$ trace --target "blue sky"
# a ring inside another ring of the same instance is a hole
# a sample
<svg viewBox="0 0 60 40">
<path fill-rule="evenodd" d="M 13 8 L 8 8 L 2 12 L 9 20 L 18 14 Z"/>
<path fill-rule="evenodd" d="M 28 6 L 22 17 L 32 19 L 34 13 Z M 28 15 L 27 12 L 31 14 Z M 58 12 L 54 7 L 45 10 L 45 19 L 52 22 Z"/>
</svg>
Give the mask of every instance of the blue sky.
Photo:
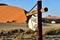
<svg viewBox="0 0 60 40">
<path fill-rule="evenodd" d="M 43 13 L 42 16 L 44 17 L 49 15 L 56 16 L 60 16 L 60 0 L 42 0 L 42 6 L 43 8 L 47 7 L 48 8 L 48 12 Z M 37 0 L 0 0 L 0 3 L 4 3 L 12 6 L 16 6 L 24 9 L 28 11 L 37 3 Z M 36 8 L 35 7 L 35 9 L 36 9 Z"/>
<path fill-rule="evenodd" d="M 43 7 L 48 7 L 48 12 L 47 12 L 42 15 L 43 17 L 46 16 L 50 15 L 55 16 L 60 16 L 60 0 L 43 0 Z"/>
</svg>

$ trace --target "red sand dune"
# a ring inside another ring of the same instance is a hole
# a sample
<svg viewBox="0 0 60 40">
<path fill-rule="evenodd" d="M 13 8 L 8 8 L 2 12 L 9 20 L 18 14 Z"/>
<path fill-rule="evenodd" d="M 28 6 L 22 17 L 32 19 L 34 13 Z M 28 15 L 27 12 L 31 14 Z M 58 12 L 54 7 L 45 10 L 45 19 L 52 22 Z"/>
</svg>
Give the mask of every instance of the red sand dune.
<svg viewBox="0 0 60 40">
<path fill-rule="evenodd" d="M 60 19 L 60 16 L 47 16 L 44 18 L 54 20 Z"/>
<path fill-rule="evenodd" d="M 16 22 L 17 23 L 24 23 L 27 19 L 25 13 L 23 9 L 12 6 L 0 6 L 0 22 L 6 23 L 8 21 L 12 22 L 14 19 Z"/>
</svg>

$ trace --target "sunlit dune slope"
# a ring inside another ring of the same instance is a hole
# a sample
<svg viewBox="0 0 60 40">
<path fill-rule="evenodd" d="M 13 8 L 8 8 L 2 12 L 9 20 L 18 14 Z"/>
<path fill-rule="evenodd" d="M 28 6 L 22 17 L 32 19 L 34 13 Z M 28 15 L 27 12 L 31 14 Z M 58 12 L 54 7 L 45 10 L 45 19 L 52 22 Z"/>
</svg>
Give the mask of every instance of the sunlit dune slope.
<svg viewBox="0 0 60 40">
<path fill-rule="evenodd" d="M 22 23 L 26 22 L 27 18 L 26 18 L 24 10 L 20 8 L 12 6 L 0 6 L 0 22 L 7 23 L 8 20 L 10 22 L 15 21 L 17 23 Z"/>
</svg>

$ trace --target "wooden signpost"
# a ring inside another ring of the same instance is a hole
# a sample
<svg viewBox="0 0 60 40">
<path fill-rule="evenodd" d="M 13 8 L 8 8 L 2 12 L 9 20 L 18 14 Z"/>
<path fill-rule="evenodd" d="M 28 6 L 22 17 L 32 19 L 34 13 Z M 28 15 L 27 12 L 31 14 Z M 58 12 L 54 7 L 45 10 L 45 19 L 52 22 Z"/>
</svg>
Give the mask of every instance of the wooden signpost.
<svg viewBox="0 0 60 40">
<path fill-rule="evenodd" d="M 38 13 L 37 11 L 38 15 L 38 40 L 40 40 L 41 39 L 42 40 L 42 12 L 43 13 L 48 11 L 48 8 L 47 7 L 43 8 L 42 7 L 42 0 L 38 0 L 37 3 L 37 9 Z"/>
<path fill-rule="evenodd" d="M 42 13 L 40 10 L 42 9 L 42 0 L 38 0 L 37 2 L 37 6 L 38 14 L 38 40 L 40 40 L 41 39 L 42 40 Z"/>
</svg>

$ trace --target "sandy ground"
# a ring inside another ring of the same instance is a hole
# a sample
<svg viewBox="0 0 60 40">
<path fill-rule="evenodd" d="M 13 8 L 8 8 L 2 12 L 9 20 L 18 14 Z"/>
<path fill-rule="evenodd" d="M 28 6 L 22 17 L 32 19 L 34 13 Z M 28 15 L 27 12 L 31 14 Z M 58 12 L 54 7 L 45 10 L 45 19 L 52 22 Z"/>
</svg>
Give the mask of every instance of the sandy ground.
<svg viewBox="0 0 60 40">
<path fill-rule="evenodd" d="M 49 31 L 52 30 L 56 30 L 60 29 L 60 24 L 52 24 L 46 23 L 42 26 L 42 30 L 43 34 L 44 34 Z"/>
<path fill-rule="evenodd" d="M 2 23 L 2 25 L 0 22 L 0 30 L 7 30 L 8 31 L 10 29 L 21 29 L 25 31 L 21 33 L 16 33 L 12 36 L 14 37 L 15 36 L 17 37 L 15 39 L 13 38 L 15 40 L 22 39 L 20 38 L 24 39 L 25 38 L 27 40 L 27 39 L 30 40 L 35 40 L 36 39 L 37 40 L 38 36 L 37 30 L 36 32 L 35 32 L 29 29 L 27 24 L 26 23 L 24 24 L 14 23 L 10 24 L 12 23 L 5 23 L 7 24 Z M 46 33 L 51 30 L 56 30 L 60 29 L 60 24 L 54 24 L 44 23 L 42 26 L 42 34 L 44 35 Z M 17 34 L 19 36 L 16 36 Z M 10 38 L 9 36 L 8 38 Z M 4 40 L 4 37 L 3 38 Z"/>
<path fill-rule="evenodd" d="M 12 30 L 13 29 L 15 30 L 15 29 L 19 29 L 19 30 L 21 29 L 25 31 L 21 33 L 20 31 L 18 33 L 14 33 L 12 36 L 10 36 L 7 38 L 7 36 L 1 36 L 2 40 L 5 40 L 6 39 L 7 40 L 7 39 L 11 39 L 11 40 L 18 40 L 18 39 L 21 40 L 21 39 L 24 39 L 24 40 L 37 40 L 38 39 L 38 34 L 37 34 L 37 31 L 34 32 L 34 31 L 31 30 L 28 28 L 28 25 L 25 23 L 24 24 L 20 24 L 20 23 L 0 23 L 0 31 L 2 30 L 4 30 L 4 31 Z M 14 37 L 16 37 L 15 39 Z M 2 33 L 0 32 L 0 33 Z M 12 38 L 11 37 L 12 37 Z M 25 38 L 25 39 L 24 38 Z"/>
<path fill-rule="evenodd" d="M 54 24 L 44 23 L 42 26 L 42 31 L 43 35 L 45 36 L 43 36 L 43 40 L 60 40 L 60 34 L 54 35 L 45 35 L 43 34 L 47 34 L 46 33 L 54 30 L 59 31 L 60 31 L 60 24 Z"/>
</svg>

